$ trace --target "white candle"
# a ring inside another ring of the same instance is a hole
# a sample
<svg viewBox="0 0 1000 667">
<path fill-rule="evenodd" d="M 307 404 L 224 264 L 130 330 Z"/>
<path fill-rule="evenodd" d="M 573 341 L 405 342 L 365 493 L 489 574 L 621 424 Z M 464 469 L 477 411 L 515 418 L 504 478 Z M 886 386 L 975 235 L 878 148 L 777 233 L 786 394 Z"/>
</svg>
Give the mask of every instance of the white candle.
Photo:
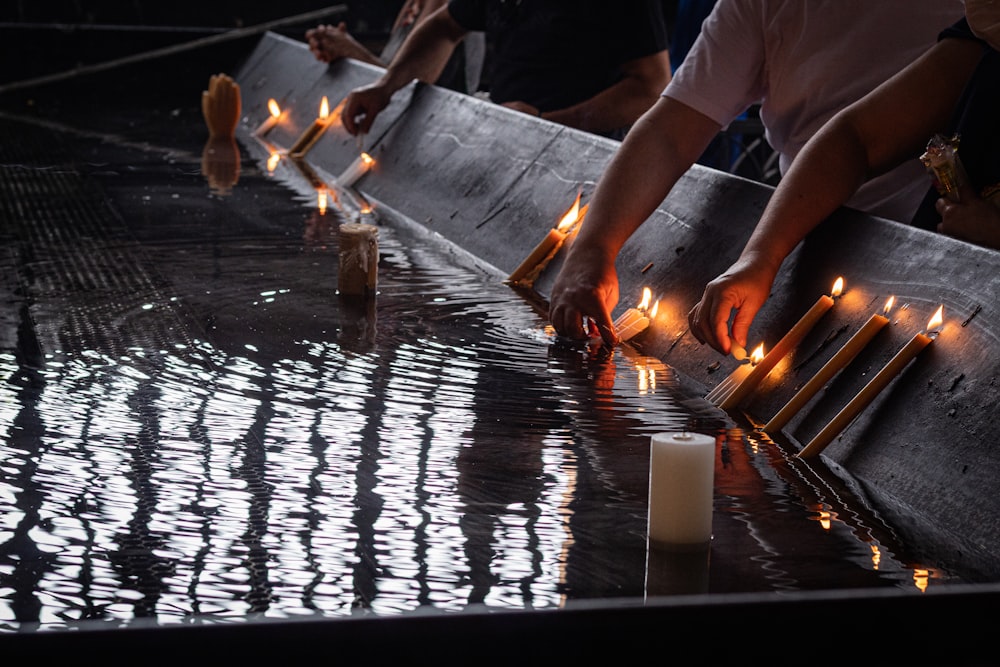
<svg viewBox="0 0 1000 667">
<path fill-rule="evenodd" d="M 255 131 L 255 135 L 262 136 L 268 133 L 279 122 L 282 112 L 276 101 L 273 98 L 268 100 L 268 106 L 270 114 Z"/>
<path fill-rule="evenodd" d="M 681 551 L 692 551 L 708 547 L 711 536 L 716 442 L 714 437 L 702 434 L 665 432 L 651 436 L 649 489 L 648 534 L 650 547 Z"/>
<path fill-rule="evenodd" d="M 346 188 L 351 187 L 365 174 L 369 171 L 376 161 L 367 153 L 363 152 L 355 161 L 351 163 L 337 179 L 338 184 L 342 187 Z"/>
</svg>

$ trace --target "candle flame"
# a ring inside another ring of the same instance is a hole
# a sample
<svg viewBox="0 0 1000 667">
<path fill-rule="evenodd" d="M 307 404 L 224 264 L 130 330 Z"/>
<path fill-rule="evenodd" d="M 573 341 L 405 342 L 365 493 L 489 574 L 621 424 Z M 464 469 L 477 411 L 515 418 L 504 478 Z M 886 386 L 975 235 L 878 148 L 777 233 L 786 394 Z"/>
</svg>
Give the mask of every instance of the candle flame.
<svg viewBox="0 0 1000 667">
<path fill-rule="evenodd" d="M 750 356 L 751 365 L 755 365 L 764 359 L 764 345 L 762 342 L 758 347 L 754 349 Z"/>
<path fill-rule="evenodd" d="M 267 161 L 267 168 L 268 172 L 273 172 L 276 168 L 281 158 L 281 154 L 274 150 L 270 155 Z"/>
<path fill-rule="evenodd" d="M 325 215 L 327 210 L 328 202 L 328 195 L 325 189 L 318 190 L 317 201 L 318 208 L 320 215 Z"/>
<path fill-rule="evenodd" d="M 943 324 L 943 305 L 938 308 L 938 309 L 929 321 L 927 326 L 927 330 L 935 329 L 939 327 Z"/>
<path fill-rule="evenodd" d="M 579 192 L 574 203 L 566 213 L 565 213 L 556 226 L 556 229 L 561 232 L 568 232 L 571 227 L 576 223 L 580 216 L 580 205 L 582 194 Z"/>
<path fill-rule="evenodd" d="M 648 308 L 650 303 L 652 299 L 652 293 L 650 287 L 643 287 L 643 293 L 642 298 L 637 307 L 640 311 L 644 311 Z"/>
<path fill-rule="evenodd" d="M 319 113 L 319 118 L 326 120 L 329 115 L 329 102 L 327 96 L 323 96 L 321 101 Z"/>
<path fill-rule="evenodd" d="M 268 107 L 272 117 L 276 118 L 280 116 L 281 110 L 278 104 L 275 99 L 271 98 L 268 101 Z"/>
<path fill-rule="evenodd" d="M 884 314 L 888 315 L 892 308 L 894 304 L 895 296 L 890 296 L 886 302 L 883 310 Z"/>
<path fill-rule="evenodd" d="M 375 163 L 375 159 L 371 155 L 366 152 L 361 152 L 360 158 L 364 166 L 368 168 Z"/>
<path fill-rule="evenodd" d="M 650 310 L 648 314 L 649 319 L 655 318 L 660 303 L 658 299 Z"/>
<path fill-rule="evenodd" d="M 831 296 L 835 297 L 839 296 L 842 292 L 844 287 L 844 280 L 842 277 L 838 277 L 834 283 L 831 292 Z"/>
</svg>

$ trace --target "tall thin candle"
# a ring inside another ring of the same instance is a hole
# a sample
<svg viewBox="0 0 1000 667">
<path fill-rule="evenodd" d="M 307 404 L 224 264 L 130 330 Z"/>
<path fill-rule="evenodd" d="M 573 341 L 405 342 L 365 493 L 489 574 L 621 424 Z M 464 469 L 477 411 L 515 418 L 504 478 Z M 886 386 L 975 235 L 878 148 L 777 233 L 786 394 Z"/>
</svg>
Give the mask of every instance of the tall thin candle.
<svg viewBox="0 0 1000 667">
<path fill-rule="evenodd" d="M 838 296 L 843 288 L 843 278 L 838 278 L 835 282 L 830 295 L 822 295 L 812 307 L 767 354 L 761 362 L 757 364 L 747 376 L 718 406 L 725 410 L 731 409 L 742 403 L 759 384 L 784 357 L 796 348 L 824 314 L 834 305 L 834 297 Z"/>
<path fill-rule="evenodd" d="M 860 352 L 890 320 L 883 314 L 874 313 L 869 319 L 851 338 L 786 404 L 764 427 L 764 431 L 772 434 L 781 430 L 822 387 L 857 356 Z M 882 309 L 885 314 L 889 313 L 895 300 L 891 296 Z"/>
<path fill-rule="evenodd" d="M 331 114 L 329 108 L 329 102 L 327 97 L 323 96 L 321 102 L 318 116 L 313 122 L 302 134 L 291 147 L 288 152 L 292 157 L 302 157 L 314 145 L 335 119 L 336 114 Z"/>
<path fill-rule="evenodd" d="M 917 333 L 841 411 L 796 455 L 800 458 L 810 458 L 818 455 L 843 429 L 847 427 L 874 398 L 926 347 L 936 338 L 943 320 L 943 305 L 935 313 L 929 322 L 925 331 Z"/>
<path fill-rule="evenodd" d="M 536 246 L 514 271 L 507 277 L 507 282 L 512 284 L 533 282 L 530 280 L 560 248 L 576 224 L 583 219 L 587 209 L 586 205 L 581 208 L 580 204 L 582 193 L 578 193 L 575 202 L 559 221 Z"/>
</svg>

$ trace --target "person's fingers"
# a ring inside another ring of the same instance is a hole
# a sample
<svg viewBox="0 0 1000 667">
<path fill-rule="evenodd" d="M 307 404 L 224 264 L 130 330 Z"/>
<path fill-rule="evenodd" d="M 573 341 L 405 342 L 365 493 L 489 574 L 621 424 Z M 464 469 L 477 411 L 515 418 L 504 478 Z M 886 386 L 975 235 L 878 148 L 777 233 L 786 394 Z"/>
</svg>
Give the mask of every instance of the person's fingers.
<svg viewBox="0 0 1000 667">
<path fill-rule="evenodd" d="M 574 308 L 564 307 L 557 307 L 550 312 L 550 321 L 558 334 L 565 337 L 578 340 L 586 337 L 586 332 L 583 325 L 583 317 L 581 313 Z"/>
</svg>

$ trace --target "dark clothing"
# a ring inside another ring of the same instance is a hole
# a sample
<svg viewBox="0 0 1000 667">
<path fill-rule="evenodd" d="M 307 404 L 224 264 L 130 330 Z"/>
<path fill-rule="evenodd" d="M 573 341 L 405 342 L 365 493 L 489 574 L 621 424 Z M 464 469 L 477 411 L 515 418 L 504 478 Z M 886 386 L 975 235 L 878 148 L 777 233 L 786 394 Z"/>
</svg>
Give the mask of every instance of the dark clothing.
<svg viewBox="0 0 1000 667">
<path fill-rule="evenodd" d="M 941 33 L 941 39 L 967 39 L 981 42 L 983 46 L 983 56 L 959 100 L 945 136 L 959 135 L 958 154 L 973 189 L 981 196 L 989 195 L 1000 182 L 1000 54 L 973 34 L 966 20 L 963 19 Z M 926 229 L 935 230 L 941 219 L 935 209 L 935 204 L 940 195 L 932 186 L 913 219 L 913 225 Z"/>
<path fill-rule="evenodd" d="M 624 78 L 621 67 L 625 62 L 666 50 L 668 43 L 662 0 L 629 0 L 623 3 L 598 0 L 450 0 L 448 7 L 453 18 L 465 29 L 486 31 L 487 43 L 491 46 L 490 71 L 484 75 L 489 82 L 490 99 L 497 103 L 522 101 L 544 112 L 570 107 L 593 96 Z"/>
</svg>

